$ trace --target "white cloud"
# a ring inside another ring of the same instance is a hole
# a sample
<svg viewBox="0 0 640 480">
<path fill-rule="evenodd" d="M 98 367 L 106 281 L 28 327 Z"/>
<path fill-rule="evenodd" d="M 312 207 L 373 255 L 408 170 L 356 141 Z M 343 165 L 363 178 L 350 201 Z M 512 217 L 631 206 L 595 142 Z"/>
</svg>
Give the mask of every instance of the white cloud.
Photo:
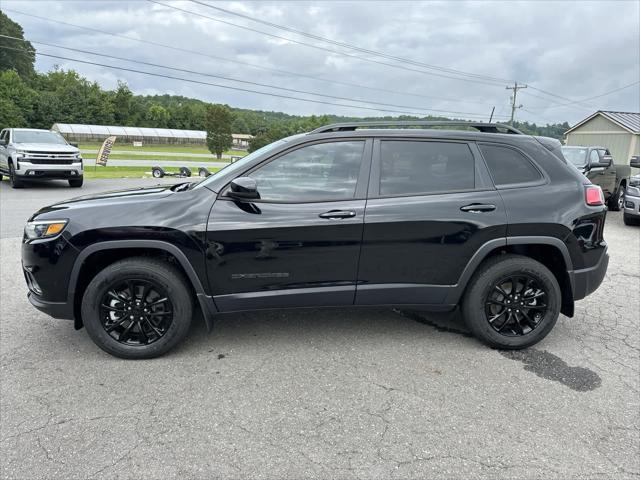
<svg viewBox="0 0 640 480">
<path fill-rule="evenodd" d="M 500 2 L 270 2 L 236 1 L 214 5 L 325 37 L 425 63 L 505 79 L 512 79 L 572 99 L 588 98 L 640 79 L 640 2 Z M 107 1 L 79 2 L 59 1 L 41 2 L 2 0 L 3 9 L 16 10 L 200 53 L 196 54 L 142 43 L 34 19 L 7 10 L 7 14 L 22 25 L 28 38 L 160 64 L 329 95 L 442 110 L 479 113 L 487 116 L 495 104 L 498 115 L 507 115 L 509 93 L 504 84 L 490 85 L 445 78 L 436 70 L 423 74 L 358 60 L 280 40 L 146 2 Z M 245 108 L 267 109 L 304 114 L 330 113 L 372 115 L 371 111 L 294 101 L 118 71 L 100 67 L 63 62 L 109 89 L 121 78 L 137 93 L 175 93 Z M 558 107 L 563 101 L 529 87 L 519 98 L 525 109 L 518 112 L 519 118 L 539 122 L 568 120 L 572 124 L 590 113 L 590 109 L 578 106 Z M 241 25 L 360 56 L 369 56 L 228 15 L 193 3 L 162 0 L 173 5 Z M 587 103 L 594 108 L 640 111 L 640 87 L 636 86 Z M 237 60 L 314 77 L 390 90 L 398 93 L 381 92 L 248 67 L 215 59 L 211 56 Z M 93 56 L 35 45 L 40 51 L 110 64 Z M 64 61 L 39 57 L 37 67 L 44 70 Z M 215 83 L 231 83 L 199 76 L 192 77 Z M 369 57 L 385 63 L 400 63 L 389 59 Z M 168 75 L 190 76 L 164 70 Z M 141 70 L 161 70 L 142 66 Z M 249 89 L 268 90 L 244 85 Z"/>
</svg>

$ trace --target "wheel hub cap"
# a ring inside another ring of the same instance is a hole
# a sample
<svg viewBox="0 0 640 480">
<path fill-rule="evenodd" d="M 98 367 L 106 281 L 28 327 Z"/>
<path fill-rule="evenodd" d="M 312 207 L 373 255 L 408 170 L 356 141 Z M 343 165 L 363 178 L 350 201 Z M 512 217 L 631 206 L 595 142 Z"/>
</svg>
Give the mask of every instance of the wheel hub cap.
<svg viewBox="0 0 640 480">
<path fill-rule="evenodd" d="M 506 336 L 525 336 L 539 326 L 547 311 L 547 292 L 543 289 L 539 280 L 529 274 L 520 274 L 505 277 L 496 282 L 486 297 L 484 309 L 487 321 L 496 332 Z"/>
</svg>

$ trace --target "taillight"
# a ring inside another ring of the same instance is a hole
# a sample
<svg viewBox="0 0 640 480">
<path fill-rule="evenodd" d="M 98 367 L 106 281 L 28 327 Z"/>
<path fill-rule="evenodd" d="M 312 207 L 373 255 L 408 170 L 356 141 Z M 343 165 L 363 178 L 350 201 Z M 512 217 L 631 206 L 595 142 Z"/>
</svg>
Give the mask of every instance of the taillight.
<svg viewBox="0 0 640 480">
<path fill-rule="evenodd" d="M 604 196 L 602 191 L 600 187 L 595 185 L 588 185 L 585 189 L 585 200 L 587 205 L 592 206 L 600 206 L 604 205 Z"/>
</svg>

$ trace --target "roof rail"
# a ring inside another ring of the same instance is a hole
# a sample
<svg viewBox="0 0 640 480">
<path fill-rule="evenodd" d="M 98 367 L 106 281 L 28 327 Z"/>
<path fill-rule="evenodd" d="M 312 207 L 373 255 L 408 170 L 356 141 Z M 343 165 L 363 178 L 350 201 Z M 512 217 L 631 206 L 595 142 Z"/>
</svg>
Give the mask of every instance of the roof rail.
<svg viewBox="0 0 640 480">
<path fill-rule="evenodd" d="M 481 132 L 488 133 L 503 133 L 499 130 L 505 130 L 505 133 L 516 134 L 523 134 L 520 130 L 508 125 L 496 123 L 485 123 L 457 121 L 366 121 L 362 122 L 342 123 L 331 124 L 320 127 L 310 132 L 312 134 L 331 132 L 348 131 L 354 131 L 359 128 L 384 127 L 401 127 L 405 128 L 410 127 L 447 127 L 460 126 L 473 128 Z"/>
</svg>

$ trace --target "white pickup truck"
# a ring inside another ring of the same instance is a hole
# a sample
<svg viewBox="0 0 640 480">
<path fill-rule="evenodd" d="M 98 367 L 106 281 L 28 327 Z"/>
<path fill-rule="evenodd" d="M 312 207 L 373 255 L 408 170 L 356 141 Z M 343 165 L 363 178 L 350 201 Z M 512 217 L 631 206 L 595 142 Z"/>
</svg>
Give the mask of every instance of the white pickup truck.
<svg viewBox="0 0 640 480">
<path fill-rule="evenodd" d="M 78 148 L 68 143 L 59 133 L 45 130 L 18 128 L 11 128 L 0 131 L 0 181 L 3 175 L 8 175 L 12 188 L 19 188 L 23 186 L 25 181 L 31 181 L 49 179 L 67 179 L 71 187 L 81 187 L 83 183 L 83 162 Z"/>
</svg>

